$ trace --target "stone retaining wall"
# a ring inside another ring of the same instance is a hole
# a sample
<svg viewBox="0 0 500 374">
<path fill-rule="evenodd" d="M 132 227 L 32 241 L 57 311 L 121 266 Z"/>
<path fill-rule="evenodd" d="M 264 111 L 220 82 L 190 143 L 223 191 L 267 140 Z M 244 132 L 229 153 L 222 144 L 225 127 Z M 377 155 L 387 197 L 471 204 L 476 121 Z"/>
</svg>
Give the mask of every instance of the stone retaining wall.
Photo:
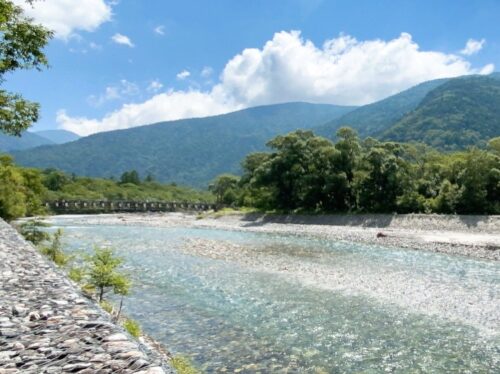
<svg viewBox="0 0 500 374">
<path fill-rule="evenodd" d="M 350 226 L 384 228 L 406 229 L 415 230 L 438 230 L 461 231 L 466 230 L 470 232 L 500 232 L 500 215 L 450 215 L 428 214 L 349 214 L 327 215 L 269 215 L 252 213 L 244 216 L 243 219 L 251 222 L 274 223 L 305 224 L 340 226 Z M 236 219 L 241 219 L 241 216 L 236 216 Z"/>
<path fill-rule="evenodd" d="M 0 219 L 0 374 L 9 373 L 137 373 L 147 374 L 173 373 L 172 369 L 161 358 L 159 354 L 140 343 L 111 321 L 109 315 L 103 311 L 92 301 L 85 298 L 62 273 L 44 258 L 9 225 Z"/>
</svg>

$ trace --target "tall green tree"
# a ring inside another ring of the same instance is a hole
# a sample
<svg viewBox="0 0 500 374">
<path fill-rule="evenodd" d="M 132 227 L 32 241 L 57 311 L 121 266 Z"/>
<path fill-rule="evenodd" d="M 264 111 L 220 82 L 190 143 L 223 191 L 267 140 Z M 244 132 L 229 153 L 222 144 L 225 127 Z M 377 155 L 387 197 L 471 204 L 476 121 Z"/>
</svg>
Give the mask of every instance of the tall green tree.
<svg viewBox="0 0 500 374">
<path fill-rule="evenodd" d="M 6 74 L 21 69 L 40 69 L 49 65 L 43 50 L 52 36 L 52 32 L 40 25 L 34 24 L 33 20 L 25 16 L 22 9 L 9 0 L 0 0 L 0 84 L 4 82 Z M 39 114 L 39 104 L 26 100 L 19 94 L 0 89 L 0 131 L 12 135 L 18 136 L 33 123 L 37 121 Z"/>
</svg>

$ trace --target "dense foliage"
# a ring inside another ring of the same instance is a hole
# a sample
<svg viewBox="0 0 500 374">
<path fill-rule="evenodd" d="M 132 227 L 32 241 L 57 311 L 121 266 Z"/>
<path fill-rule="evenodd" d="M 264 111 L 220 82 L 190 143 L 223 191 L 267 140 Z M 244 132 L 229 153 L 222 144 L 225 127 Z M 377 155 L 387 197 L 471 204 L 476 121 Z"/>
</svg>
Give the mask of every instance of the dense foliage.
<svg viewBox="0 0 500 374">
<path fill-rule="evenodd" d="M 360 141 L 353 129 L 343 128 L 337 132 L 338 141 L 334 143 L 327 139 L 316 136 L 310 131 L 298 131 L 275 138 L 268 143 L 273 152 L 249 154 L 243 162 L 244 174 L 238 182 L 238 188 L 226 183 L 227 191 L 231 191 L 231 195 L 222 190 L 217 193 L 221 196 L 234 196 L 233 204 L 255 207 L 267 210 L 320 212 L 338 212 L 403 213 L 418 212 L 429 213 L 500 214 L 500 138 L 491 139 L 489 151 L 475 148 L 453 153 L 440 153 L 424 145 L 381 142 L 371 138 Z"/>
<path fill-rule="evenodd" d="M 463 77 L 450 80 L 428 93 L 416 109 L 407 114 L 399 121 L 380 135 L 382 139 L 404 142 L 413 141 L 421 142 L 443 150 L 454 150 L 463 149 L 469 146 L 485 147 L 488 139 L 500 135 L 500 79 L 494 77 L 484 76 Z"/>
<path fill-rule="evenodd" d="M 142 182 L 136 170 L 124 173 L 125 177 L 132 175 L 133 184 L 128 180 L 115 181 L 108 179 L 100 179 L 68 175 L 60 171 L 53 169 L 40 170 L 15 166 L 10 156 L 0 154 L 0 217 L 4 219 L 9 220 L 24 216 L 32 216 L 46 213 L 42 201 L 49 200 L 72 200 L 76 199 L 89 200 L 126 200 L 149 201 L 210 202 L 215 200 L 213 195 L 207 191 L 201 191 L 172 184 L 166 185 L 155 182 L 151 175 Z"/>
<path fill-rule="evenodd" d="M 269 138 L 301 128 L 307 129 L 322 124 L 347 112 L 353 108 L 328 105 L 297 103 L 290 103 L 252 108 L 224 115 L 202 118 L 173 121 L 129 129 L 96 134 L 67 144 L 48 146 L 12 153 L 21 165 L 43 168 L 52 167 L 79 175 L 99 177 L 120 177 L 123 172 L 134 169 L 144 176 L 151 172 L 160 182 L 168 183 L 173 182 L 186 185 L 206 188 L 211 180 L 223 172 L 241 173 L 240 161 L 247 153 L 265 150 L 265 143 Z"/>
<path fill-rule="evenodd" d="M 36 215 L 44 212 L 42 205 L 42 197 L 45 191 L 41 174 L 38 170 L 25 168 L 19 168 L 15 166 L 11 157 L 6 155 L 0 155 L 0 217 L 9 220 L 19 217 Z"/>
<path fill-rule="evenodd" d="M 40 69 L 48 65 L 43 49 L 53 34 L 41 25 L 35 24 L 23 14 L 22 8 L 7 0 L 0 0 L 0 82 L 4 82 L 4 75 L 20 69 Z M 38 119 L 39 105 L 24 99 L 21 95 L 0 89 L 0 131 L 13 135 L 19 135 Z"/>
<path fill-rule="evenodd" d="M 47 169 L 42 172 L 43 182 L 47 190 L 45 194 L 45 199 L 50 200 L 73 200 L 77 199 L 88 200 L 121 200 L 154 201 L 203 202 L 214 202 L 214 197 L 211 193 L 186 187 L 178 186 L 174 184 L 162 184 L 154 181 L 151 176 L 146 177 L 144 181 L 141 180 L 137 171 L 133 170 L 124 173 L 119 181 L 96 178 L 71 176 L 63 172 L 53 169 Z"/>
</svg>

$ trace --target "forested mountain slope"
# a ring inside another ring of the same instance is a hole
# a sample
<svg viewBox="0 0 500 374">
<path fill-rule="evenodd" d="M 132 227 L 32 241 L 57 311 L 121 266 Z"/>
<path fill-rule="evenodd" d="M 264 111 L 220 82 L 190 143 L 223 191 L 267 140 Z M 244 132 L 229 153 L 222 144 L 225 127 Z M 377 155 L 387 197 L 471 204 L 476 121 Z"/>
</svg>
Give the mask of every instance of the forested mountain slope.
<svg viewBox="0 0 500 374">
<path fill-rule="evenodd" d="M 446 82 L 446 79 L 439 79 L 426 82 L 377 102 L 360 107 L 344 115 L 314 129 L 316 134 L 332 138 L 338 128 L 345 126 L 355 129 L 361 137 L 371 136 L 385 130 L 399 120 L 407 113 L 416 108 L 422 100 L 430 91 Z"/>
<path fill-rule="evenodd" d="M 205 187 L 216 175 L 226 172 L 238 173 L 240 169 L 240 162 L 249 152 L 265 150 L 265 143 L 274 136 L 303 128 L 312 128 L 344 114 L 354 108 L 329 105 L 301 103 L 289 103 L 251 108 L 219 116 L 165 122 L 131 129 L 100 133 L 66 144 L 42 147 L 22 152 L 12 152 L 18 164 L 43 168 L 53 167 L 79 175 L 104 177 L 117 176 L 127 170 L 135 169 L 143 176 L 149 173 L 162 182 L 172 182 L 194 186 Z"/>
<path fill-rule="evenodd" d="M 404 142 L 413 141 L 422 142 L 443 150 L 449 150 L 462 149 L 468 146 L 484 146 L 489 139 L 500 135 L 500 79 L 496 76 L 475 76 L 452 79 L 429 92 L 417 107 L 406 115 L 387 130 L 381 132 L 378 137 L 383 139 Z"/>
</svg>

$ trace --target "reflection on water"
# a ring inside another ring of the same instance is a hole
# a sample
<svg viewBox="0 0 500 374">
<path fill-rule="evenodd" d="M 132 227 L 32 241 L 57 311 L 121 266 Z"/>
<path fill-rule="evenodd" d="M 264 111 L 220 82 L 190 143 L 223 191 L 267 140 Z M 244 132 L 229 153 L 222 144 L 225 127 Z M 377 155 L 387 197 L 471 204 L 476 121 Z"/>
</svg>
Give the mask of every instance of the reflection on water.
<svg viewBox="0 0 500 374">
<path fill-rule="evenodd" d="M 111 246 L 126 259 L 127 269 L 134 279 L 134 291 L 124 304 L 128 314 L 139 321 L 145 330 L 174 352 L 191 356 L 196 364 L 208 372 L 295 372 L 308 373 L 343 372 L 370 373 L 386 372 L 444 373 L 455 372 L 488 373 L 498 369 L 500 352 L 498 335 L 486 336 L 470 325 L 449 322 L 441 318 L 423 316 L 405 308 L 385 304 L 374 298 L 355 296 L 320 288 L 308 287 L 293 278 L 241 266 L 235 261 L 216 260 L 188 254 L 179 250 L 187 238 L 221 240 L 252 248 L 257 252 L 335 268 L 352 268 L 358 271 L 390 270 L 394 272 L 410 272 L 417 277 L 431 277 L 437 282 L 458 282 L 472 293 L 478 284 L 489 289 L 492 297 L 498 300 L 499 264 L 425 252 L 387 249 L 383 247 L 289 237 L 225 231 L 176 228 L 156 228 L 121 226 L 77 226 L 68 218 L 59 218 L 54 222 L 64 228 L 64 241 L 73 250 L 89 250 L 94 244 Z"/>
</svg>

